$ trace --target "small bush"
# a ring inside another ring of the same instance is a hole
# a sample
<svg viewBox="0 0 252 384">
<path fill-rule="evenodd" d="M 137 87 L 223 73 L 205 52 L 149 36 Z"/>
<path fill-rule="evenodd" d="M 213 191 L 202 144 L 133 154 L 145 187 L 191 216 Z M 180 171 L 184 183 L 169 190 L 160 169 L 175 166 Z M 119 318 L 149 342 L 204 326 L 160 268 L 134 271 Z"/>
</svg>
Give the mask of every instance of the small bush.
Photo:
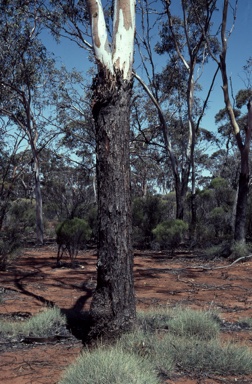
<svg viewBox="0 0 252 384">
<path fill-rule="evenodd" d="M 7 215 L 7 226 L 10 228 L 15 228 L 15 231 L 25 236 L 31 233 L 33 233 L 36 227 L 35 200 L 26 199 L 22 198 L 12 202 L 10 209 Z"/>
<path fill-rule="evenodd" d="M 157 226 L 153 231 L 153 233 L 156 239 L 160 244 L 162 248 L 166 248 L 170 246 L 172 250 L 172 251 L 179 245 L 183 238 L 183 237 L 188 229 L 188 224 L 181 220 L 175 219 L 177 220 L 173 220 L 165 221 L 157 225 Z"/>
<path fill-rule="evenodd" d="M 162 219 L 165 209 L 165 205 L 161 198 L 158 196 L 147 195 L 147 196 L 140 198 L 134 198 L 132 206 L 132 214 L 133 236 L 133 242 L 135 247 L 141 248 L 149 248 L 153 240 L 153 235 L 152 231 Z"/>
<path fill-rule="evenodd" d="M 56 230 L 56 239 L 58 246 L 58 253 L 57 262 L 59 262 L 63 255 L 65 249 L 68 251 L 71 261 L 75 259 L 81 246 L 85 246 L 87 241 L 89 240 L 92 232 L 88 224 L 85 220 L 77 218 L 72 219 L 68 219 L 59 224 Z"/>
<path fill-rule="evenodd" d="M 67 369 L 66 373 L 60 381 L 59 384 L 122 384 L 159 384 L 160 382 L 157 377 L 157 375 L 151 363 L 136 355 L 128 353 L 117 347 L 106 349 L 100 348 L 91 352 L 87 352 L 77 359 L 77 361 Z"/>
<path fill-rule="evenodd" d="M 22 252 L 22 250 L 20 244 L 20 237 L 18 233 L 13 229 L 6 229 L 0 233 L 0 271 L 5 271 L 11 263 L 19 257 L 21 256 Z"/>
<path fill-rule="evenodd" d="M 245 257 L 249 255 L 250 252 L 249 251 L 247 244 L 243 241 L 235 241 L 231 247 L 231 253 L 230 258 L 233 260 L 235 260 L 241 257 Z"/>
</svg>

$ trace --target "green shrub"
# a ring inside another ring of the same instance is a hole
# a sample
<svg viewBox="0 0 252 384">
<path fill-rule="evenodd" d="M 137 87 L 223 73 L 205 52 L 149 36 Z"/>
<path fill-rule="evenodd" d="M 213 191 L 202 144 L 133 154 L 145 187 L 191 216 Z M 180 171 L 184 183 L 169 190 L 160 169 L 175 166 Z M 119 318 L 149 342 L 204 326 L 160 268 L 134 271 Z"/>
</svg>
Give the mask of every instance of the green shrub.
<svg viewBox="0 0 252 384">
<path fill-rule="evenodd" d="M 149 248 L 153 240 L 153 235 L 152 231 L 162 219 L 163 214 L 164 210 L 164 204 L 161 198 L 158 196 L 147 195 L 146 197 L 134 199 L 132 206 L 132 213 L 133 235 L 133 242 L 136 247 L 141 248 Z"/>
<path fill-rule="evenodd" d="M 76 362 L 68 368 L 65 374 L 58 384 L 61 384 L 130 384 L 159 384 L 160 382 L 154 369 L 150 362 L 134 354 L 130 354 L 117 347 L 106 349 L 100 348 L 89 352 L 85 352 L 82 356 L 78 358 Z"/>
<path fill-rule="evenodd" d="M 156 239 L 160 244 L 161 247 L 164 248 L 171 247 L 172 251 L 179 245 L 188 229 L 188 224 L 181 220 L 176 219 L 174 220 L 165 221 L 157 225 L 157 227 L 152 231 Z"/>
<path fill-rule="evenodd" d="M 1 232 L 0 233 L 0 271 L 5 271 L 12 262 L 22 255 L 22 251 L 20 243 L 20 237 L 19 233 L 16 232 L 14 228 L 10 228 L 10 229 L 5 228 L 5 230 Z"/>
<path fill-rule="evenodd" d="M 85 246 L 90 237 L 92 232 L 89 225 L 85 220 L 77 218 L 72 219 L 68 219 L 59 224 L 56 229 L 56 239 L 58 246 L 58 253 L 57 262 L 59 262 L 63 255 L 65 249 L 68 251 L 71 261 L 75 259 L 81 246 Z"/>
<path fill-rule="evenodd" d="M 249 251 L 248 245 L 243 241 L 237 241 L 233 243 L 231 247 L 231 252 L 230 258 L 234 259 L 233 260 L 237 259 L 241 257 L 245 257 L 249 255 L 250 252 Z"/>
<path fill-rule="evenodd" d="M 22 235 L 26 235 L 30 233 L 34 233 L 35 228 L 36 224 L 35 201 L 34 200 L 26 199 L 22 198 L 12 202 L 10 209 L 7 216 L 7 224 L 8 228 L 15 228 L 15 231 L 21 233 Z"/>
</svg>

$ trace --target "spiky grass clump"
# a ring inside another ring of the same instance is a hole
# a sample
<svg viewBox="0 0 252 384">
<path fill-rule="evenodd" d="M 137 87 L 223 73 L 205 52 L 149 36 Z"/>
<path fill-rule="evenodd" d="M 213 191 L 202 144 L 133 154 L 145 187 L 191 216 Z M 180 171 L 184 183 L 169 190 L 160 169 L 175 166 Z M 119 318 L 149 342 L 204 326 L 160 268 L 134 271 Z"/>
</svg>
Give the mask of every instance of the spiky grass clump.
<svg viewBox="0 0 252 384">
<path fill-rule="evenodd" d="M 252 373 L 252 352 L 249 348 L 230 343 L 221 343 L 218 337 L 219 331 L 219 322 L 216 313 L 197 311 L 190 309 L 177 308 L 172 310 L 165 308 L 145 313 L 139 313 L 138 318 L 138 326 L 134 332 L 123 335 L 114 347 L 107 350 L 102 346 L 91 352 L 86 352 L 74 365 L 69 367 L 66 374 L 59 384 L 120 384 L 146 384 L 159 383 L 156 373 L 172 372 L 175 366 L 179 366 L 182 371 L 189 371 L 196 374 L 204 372 L 222 375 L 236 375 Z"/>
<path fill-rule="evenodd" d="M 165 307 L 163 308 L 154 308 L 150 311 L 146 312 L 140 311 L 137 314 L 137 318 L 138 324 L 140 328 L 141 329 L 145 331 L 155 332 L 157 330 L 168 329 L 168 325 L 170 320 L 171 320 L 172 312 L 169 308 Z"/>
<path fill-rule="evenodd" d="M 65 374 L 58 384 L 130 384 L 161 384 L 152 365 L 149 361 L 146 361 L 142 358 L 133 354 L 129 354 L 118 347 L 114 347 L 108 349 L 100 348 L 91 352 L 87 352 L 80 356 L 75 363 L 68 368 Z"/>
<path fill-rule="evenodd" d="M 172 371 L 174 368 L 174 360 L 172 354 L 164 353 L 162 351 L 162 346 L 159 342 L 159 338 L 157 334 L 152 333 L 139 330 L 132 333 L 123 335 L 119 341 L 118 340 L 118 345 L 125 351 L 132 354 L 132 353 L 145 358 L 145 359 L 151 361 L 149 362 L 154 363 L 157 368 L 161 366 L 165 366 L 165 371 Z M 162 362 L 164 358 L 165 362 Z"/>
<path fill-rule="evenodd" d="M 195 337 L 205 340 L 216 337 L 218 334 L 220 329 L 217 315 L 215 313 L 208 311 L 196 311 L 189 308 L 183 308 L 177 307 L 174 309 L 163 308 L 146 312 L 140 312 L 138 315 L 138 323 L 141 329 L 145 331 L 152 332 L 166 330 L 170 331 L 170 332 L 179 336 L 191 337 Z"/>
<path fill-rule="evenodd" d="M 179 308 L 175 309 L 172 317 L 168 323 L 168 328 L 171 333 L 180 336 L 184 337 L 191 338 L 191 337 L 203 340 L 209 340 L 216 337 L 219 333 L 220 329 L 219 322 L 216 321 L 216 315 L 210 312 L 204 311 L 196 311 L 189 308 L 184 309 Z"/>
<path fill-rule="evenodd" d="M 27 320 L 23 322 L 14 322 L 0 321 L 0 332 L 2 335 L 23 336 L 44 337 L 48 337 L 57 333 L 60 329 L 66 325 L 66 319 L 61 313 L 60 309 L 56 307 L 45 310 L 35 315 Z"/>
<path fill-rule="evenodd" d="M 182 370 L 189 370 L 192 372 L 203 372 L 216 373 L 222 375 L 231 375 L 250 374 L 252 371 L 252 352 L 249 348 L 230 343 L 222 344 L 218 339 L 212 339 L 211 341 L 192 339 L 183 338 L 172 335 L 166 335 L 161 339 L 156 347 L 158 354 L 162 356 L 162 368 L 166 369 L 165 363 L 166 359 L 173 359 L 174 363 L 179 366 Z"/>
</svg>

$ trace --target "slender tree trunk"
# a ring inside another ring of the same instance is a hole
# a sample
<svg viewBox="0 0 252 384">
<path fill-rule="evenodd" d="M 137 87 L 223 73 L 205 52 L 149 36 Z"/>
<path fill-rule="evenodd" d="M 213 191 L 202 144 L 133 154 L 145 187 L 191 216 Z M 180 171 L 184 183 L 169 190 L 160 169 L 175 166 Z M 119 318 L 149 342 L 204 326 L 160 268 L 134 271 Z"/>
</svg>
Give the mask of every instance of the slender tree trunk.
<svg viewBox="0 0 252 384">
<path fill-rule="evenodd" d="M 196 195 L 196 179 L 195 170 L 194 151 L 194 147 L 193 149 L 192 155 L 191 174 L 191 185 L 192 183 L 191 192 L 190 204 L 191 210 L 191 214 L 190 233 L 190 237 L 193 242 L 196 238 L 196 234 L 197 216 Z"/>
<path fill-rule="evenodd" d="M 90 310 L 92 326 L 90 337 L 102 336 L 106 338 L 113 338 L 132 328 L 135 320 L 135 305 L 133 275 L 133 255 L 131 243 L 131 214 L 130 191 L 129 144 L 130 102 L 132 82 L 122 79 L 119 72 L 113 78 L 105 72 L 98 75 L 94 87 L 93 115 L 96 126 L 97 160 L 98 228 L 99 237 L 98 242 L 97 287 L 92 301 Z"/>
<path fill-rule="evenodd" d="M 240 173 L 239 182 L 239 187 L 237 203 L 236 210 L 236 218 L 235 225 L 234 240 L 236 241 L 245 242 L 246 234 L 246 219 L 247 205 L 247 201 L 249 190 L 249 175 L 245 173 Z"/>
<path fill-rule="evenodd" d="M 240 150 L 241 156 L 241 171 L 239 179 L 239 186 L 237 202 L 236 213 L 235 227 L 234 238 L 235 241 L 245 242 L 246 236 L 246 224 L 247 204 L 249 189 L 249 180 L 250 176 L 249 161 L 250 145 L 251 141 L 252 125 L 252 101 L 249 101 L 248 106 L 248 117 L 247 126 L 245 130 L 245 141 L 243 145 L 241 142 L 240 131 L 236 136 L 238 146 Z"/>
<path fill-rule="evenodd" d="M 181 174 L 181 178 L 180 178 L 178 173 L 174 173 L 175 182 L 176 202 L 176 219 L 184 220 L 184 213 L 186 201 L 186 197 L 188 188 L 188 182 L 190 169 L 190 165 L 188 162 L 182 170 Z"/>
<path fill-rule="evenodd" d="M 36 231 L 37 243 L 42 245 L 44 241 L 44 235 L 43 216 L 42 197 L 40 180 L 39 165 L 39 160 L 37 154 L 34 154 L 34 179 L 35 185 L 34 190 L 35 194 L 36 214 Z"/>
</svg>

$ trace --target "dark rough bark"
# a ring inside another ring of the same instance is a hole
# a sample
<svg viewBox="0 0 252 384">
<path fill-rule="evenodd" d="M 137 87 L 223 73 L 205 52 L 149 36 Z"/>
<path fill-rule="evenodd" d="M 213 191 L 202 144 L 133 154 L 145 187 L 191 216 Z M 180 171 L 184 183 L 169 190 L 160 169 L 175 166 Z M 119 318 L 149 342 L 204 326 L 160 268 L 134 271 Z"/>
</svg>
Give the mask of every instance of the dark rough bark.
<svg viewBox="0 0 252 384">
<path fill-rule="evenodd" d="M 135 302 L 133 276 L 133 255 L 131 243 L 131 214 L 130 189 L 129 140 L 130 99 L 131 95 L 132 83 L 121 79 L 119 74 L 114 78 L 108 78 L 105 74 L 101 74 L 94 84 L 93 113 L 96 126 L 97 161 L 98 223 L 98 237 L 97 287 L 91 305 L 90 312 L 92 325 L 90 334 L 92 338 L 100 337 L 107 338 L 113 338 L 132 328 L 135 320 Z"/>
<path fill-rule="evenodd" d="M 246 233 L 245 234 L 246 222 L 247 201 L 249 189 L 249 175 L 245 173 L 240 173 L 239 182 L 239 187 L 237 203 L 236 212 L 235 230 L 234 235 L 234 240 L 237 241 L 245 241 Z"/>
<path fill-rule="evenodd" d="M 197 215 L 196 197 L 196 195 L 197 194 L 193 193 L 191 195 L 191 219 L 190 232 L 190 236 L 191 240 L 195 240 L 196 233 Z"/>
</svg>

